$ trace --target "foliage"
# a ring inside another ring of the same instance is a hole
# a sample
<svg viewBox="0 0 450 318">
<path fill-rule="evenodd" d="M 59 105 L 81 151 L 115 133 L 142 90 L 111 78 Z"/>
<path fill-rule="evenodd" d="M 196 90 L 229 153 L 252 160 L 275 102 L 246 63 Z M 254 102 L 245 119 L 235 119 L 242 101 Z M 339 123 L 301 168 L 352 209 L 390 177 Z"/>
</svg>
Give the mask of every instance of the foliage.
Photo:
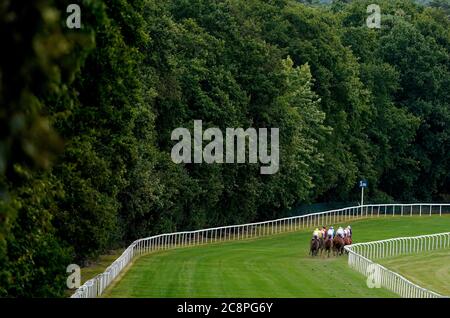
<svg viewBox="0 0 450 318">
<path fill-rule="evenodd" d="M 361 177 L 369 180 L 369 199 L 387 201 L 444 200 L 449 197 L 450 128 L 450 26 L 446 1 L 434 1 L 427 8 L 408 0 L 376 1 L 382 8 L 382 29 L 368 29 L 365 24 L 367 1 L 341 1 L 321 6 L 314 1 L 271 0 L 187 0 L 169 1 L 141 0 L 80 1 L 83 28 L 71 30 L 64 26 L 68 1 L 41 0 L 29 4 L 7 1 L 0 6 L 0 29 L 5 54 L 0 64 L 0 296 L 64 296 L 65 267 L 71 263 L 82 264 L 108 250 L 129 244 L 133 239 L 158 233 L 266 219 L 283 215 L 287 209 L 304 203 L 358 200 L 357 182 Z M 180 127 L 192 128 L 194 119 L 202 119 L 204 127 L 235 128 L 263 127 L 280 129 L 280 170 L 275 175 L 260 175 L 259 164 L 175 164 L 170 158 L 172 129 Z"/>
</svg>

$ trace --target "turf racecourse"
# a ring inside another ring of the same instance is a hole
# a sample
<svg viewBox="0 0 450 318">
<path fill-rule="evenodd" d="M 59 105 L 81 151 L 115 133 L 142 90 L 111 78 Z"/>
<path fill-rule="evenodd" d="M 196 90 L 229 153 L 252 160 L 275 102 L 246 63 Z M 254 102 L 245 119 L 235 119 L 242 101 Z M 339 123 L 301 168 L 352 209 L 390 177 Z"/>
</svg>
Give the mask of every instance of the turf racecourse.
<svg viewBox="0 0 450 318">
<path fill-rule="evenodd" d="M 380 264 L 400 274 L 409 280 L 413 281 L 421 286 L 441 294 L 442 295 L 450 295 L 450 251 L 449 249 L 426 252 L 419 254 L 401 256 L 383 259 L 378 261 Z"/>
<path fill-rule="evenodd" d="M 365 277 L 348 267 L 346 256 L 326 258 L 317 257 L 313 258 L 308 255 L 309 240 L 312 232 L 303 230 L 250 240 L 229 242 L 158 252 L 138 258 L 133 264 L 105 293 L 104 297 L 397 297 L 386 289 L 367 288 Z M 351 223 L 354 233 L 354 241 L 358 242 L 450 231 L 450 216 L 406 216 L 404 217 L 382 217 L 356 221 Z"/>
</svg>

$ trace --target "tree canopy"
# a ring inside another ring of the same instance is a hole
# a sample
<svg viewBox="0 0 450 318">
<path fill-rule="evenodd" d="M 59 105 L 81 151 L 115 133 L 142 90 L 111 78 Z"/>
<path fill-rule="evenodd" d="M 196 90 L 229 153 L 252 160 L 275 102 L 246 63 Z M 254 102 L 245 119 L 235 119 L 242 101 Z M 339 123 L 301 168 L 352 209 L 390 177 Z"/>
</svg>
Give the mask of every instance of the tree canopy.
<svg viewBox="0 0 450 318">
<path fill-rule="evenodd" d="M 183 0 L 171 1 L 137 0 L 80 1 L 82 29 L 70 29 L 65 26 L 67 1 L 42 0 L 30 3 L 7 1 L 0 7 L 0 29 L 3 55 L 0 68 L 0 297 L 35 296 L 64 296 L 67 264 L 82 264 L 110 249 L 127 245 L 134 239 L 159 233 L 261 220 L 281 216 L 290 208 L 303 203 L 358 200 L 357 180 L 367 178 L 371 186 L 368 193 L 370 201 L 443 201 L 450 199 L 450 25 L 448 0 L 436 0 L 425 6 L 409 0 L 336 1 L 325 5 L 312 1 L 276 0 Z M 251 127 L 275 127 L 280 129 L 280 169 L 275 175 L 260 175 L 260 164 L 176 164 L 171 159 L 171 132 L 178 127 L 192 128 L 194 120 L 202 120 L 204 128 Z M 381 29 L 368 29 L 366 6 L 373 2 L 381 7 Z"/>
</svg>

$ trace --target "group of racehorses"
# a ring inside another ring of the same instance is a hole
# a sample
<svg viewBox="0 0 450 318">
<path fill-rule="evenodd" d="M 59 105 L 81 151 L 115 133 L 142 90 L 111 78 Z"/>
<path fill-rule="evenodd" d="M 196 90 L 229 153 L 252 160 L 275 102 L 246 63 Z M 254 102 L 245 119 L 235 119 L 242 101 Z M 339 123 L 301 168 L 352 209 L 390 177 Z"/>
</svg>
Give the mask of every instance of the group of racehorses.
<svg viewBox="0 0 450 318">
<path fill-rule="evenodd" d="M 352 240 L 351 236 L 346 235 L 343 237 L 336 235 L 332 240 L 328 235 L 325 239 L 321 237 L 322 238 L 313 238 L 311 241 L 310 251 L 310 255 L 315 256 L 319 255 L 319 250 L 322 257 L 324 250 L 328 257 L 332 251 L 334 256 L 342 255 L 344 252 L 344 246 L 352 244 Z"/>
</svg>

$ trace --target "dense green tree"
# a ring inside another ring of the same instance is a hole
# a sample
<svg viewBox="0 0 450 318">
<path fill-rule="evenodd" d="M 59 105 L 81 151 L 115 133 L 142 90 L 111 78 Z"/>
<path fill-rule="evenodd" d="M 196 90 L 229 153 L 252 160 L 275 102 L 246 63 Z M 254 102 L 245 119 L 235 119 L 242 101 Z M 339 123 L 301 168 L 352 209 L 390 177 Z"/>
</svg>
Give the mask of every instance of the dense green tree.
<svg viewBox="0 0 450 318">
<path fill-rule="evenodd" d="M 409 0 L 334 1 L 331 5 L 320 5 L 314 1 L 274 0 L 192 0 L 170 1 L 140 0 L 81 1 L 83 28 L 71 30 L 65 27 L 65 10 L 70 1 L 42 0 L 28 4 L 8 0 L 0 8 L 0 27 L 5 55 L 0 64 L 0 296 L 63 296 L 65 287 L 65 267 L 72 262 L 83 264 L 111 248 L 127 246 L 134 239 L 160 233 L 280 217 L 297 204 L 319 201 L 353 201 L 357 199 L 357 180 L 364 177 L 370 181 L 369 199 L 375 201 L 448 200 L 450 184 L 450 90 L 450 25 L 446 1 L 434 1 L 426 7 Z M 180 126 L 193 130 L 194 120 L 202 120 L 204 128 L 280 128 L 280 168 L 275 175 L 260 175 L 261 164 L 175 164 L 170 157 L 172 147 L 171 132 Z M 380 4 L 382 17 L 380 29 L 368 29 L 366 6 L 372 3 Z"/>
<path fill-rule="evenodd" d="M 381 173 L 377 179 L 380 184 L 379 188 L 396 199 L 407 200 L 424 200 L 443 199 L 442 195 L 448 187 L 448 131 L 443 123 L 448 121 L 449 45 L 448 20 L 442 11 L 415 5 L 412 1 L 377 1 L 382 9 L 382 26 L 380 30 L 370 30 L 364 27 L 363 10 L 371 1 L 355 2 L 346 8 L 342 15 L 344 24 L 346 28 L 345 39 L 357 56 L 361 58 L 360 64 L 366 69 L 369 67 L 370 72 L 364 72 L 364 80 L 370 80 L 372 96 L 379 96 L 374 103 L 381 120 L 377 120 L 376 131 L 372 129 L 373 144 L 380 146 L 383 139 L 389 142 L 382 148 L 390 151 L 382 151 L 380 155 L 390 160 L 378 166 Z M 379 78 L 375 81 L 369 79 L 379 73 Z M 382 87 L 386 83 L 392 83 L 387 87 Z"/>
<path fill-rule="evenodd" d="M 2 37 L 2 56 L 0 67 L 0 262 L 0 296 L 60 296 L 65 288 L 65 268 L 71 260 L 69 253 L 71 249 L 58 238 L 52 223 L 57 201 L 62 193 L 59 181 L 43 170 L 49 168 L 52 160 L 61 152 L 63 142 L 52 127 L 51 98 L 67 94 L 66 88 L 71 82 L 85 56 L 83 52 L 92 46 L 89 32 L 74 34 L 61 28 L 61 12 L 53 1 L 43 1 L 28 3 L 5 1 L 0 8 L 0 30 Z"/>
</svg>

